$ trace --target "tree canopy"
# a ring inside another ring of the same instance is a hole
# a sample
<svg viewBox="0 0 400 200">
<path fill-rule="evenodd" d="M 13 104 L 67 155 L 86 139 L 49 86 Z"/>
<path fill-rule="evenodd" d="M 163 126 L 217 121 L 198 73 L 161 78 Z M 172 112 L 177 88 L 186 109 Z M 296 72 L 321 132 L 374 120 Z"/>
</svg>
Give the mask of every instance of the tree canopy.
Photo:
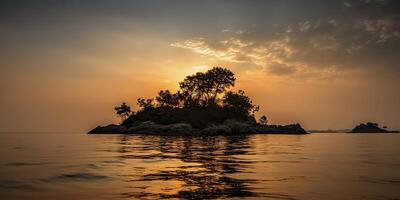
<svg viewBox="0 0 400 200">
<path fill-rule="evenodd" d="M 121 117 L 122 121 L 123 121 L 127 118 L 128 118 L 131 113 L 131 111 L 130 106 L 129 106 L 124 102 L 119 106 L 115 107 L 114 110 L 115 110 L 117 115 Z"/>
<path fill-rule="evenodd" d="M 163 90 L 159 91 L 157 98 L 156 96 L 156 101 L 157 101 L 159 106 L 164 107 L 176 107 L 179 105 L 180 101 L 180 99 L 181 95 L 179 91 L 178 92 L 174 94 L 172 93 L 168 90 Z"/>
<path fill-rule="evenodd" d="M 126 124 L 136 121 L 151 121 L 163 124 L 186 122 L 190 123 L 195 126 L 204 126 L 209 123 L 220 123 L 228 119 L 256 121 L 253 116 L 259 109 L 245 93 L 242 89 L 237 92 L 230 90 L 235 84 L 236 79 L 233 72 L 226 68 L 215 67 L 205 72 L 198 72 L 192 75 L 186 76 L 184 80 L 179 83 L 180 89 L 175 93 L 168 90 L 161 90 L 154 99 L 148 99 L 138 98 L 137 103 L 140 108 L 139 111 L 131 115 L 126 119 L 127 114 L 121 111 Z M 124 107 L 127 105 L 124 103 Z"/>
<path fill-rule="evenodd" d="M 233 108 L 235 112 L 244 113 L 247 115 L 251 115 L 252 116 L 259 110 L 259 106 L 254 105 L 249 97 L 244 94 L 246 93 L 242 90 L 240 90 L 236 93 L 231 91 L 227 92 L 223 98 L 223 106 L 231 108 Z"/>
<path fill-rule="evenodd" d="M 185 106 L 194 105 L 202 105 L 204 106 L 218 103 L 217 102 L 217 98 L 218 94 L 225 92 L 229 88 L 234 86 L 236 78 L 234 77 L 234 73 L 228 69 L 219 67 L 215 67 L 205 73 L 197 72 L 196 74 L 188 76 L 181 82 L 179 84 L 182 91 L 182 95 Z"/>
</svg>

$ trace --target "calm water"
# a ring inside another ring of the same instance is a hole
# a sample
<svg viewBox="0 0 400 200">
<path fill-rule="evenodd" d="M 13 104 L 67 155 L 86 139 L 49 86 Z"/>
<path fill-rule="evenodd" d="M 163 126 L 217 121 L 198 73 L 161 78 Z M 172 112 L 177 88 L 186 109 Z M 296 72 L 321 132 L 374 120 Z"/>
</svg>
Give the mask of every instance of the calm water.
<svg viewBox="0 0 400 200">
<path fill-rule="evenodd" d="M 315 134 L 299 136 L 291 135 L 261 135 L 207 138 L 193 137 L 141 136 L 68 134 L 14 134 L 2 133 L 0 137 L 0 199 L 117 199 L 202 198 L 297 199 L 400 199 L 400 134 Z"/>
</svg>

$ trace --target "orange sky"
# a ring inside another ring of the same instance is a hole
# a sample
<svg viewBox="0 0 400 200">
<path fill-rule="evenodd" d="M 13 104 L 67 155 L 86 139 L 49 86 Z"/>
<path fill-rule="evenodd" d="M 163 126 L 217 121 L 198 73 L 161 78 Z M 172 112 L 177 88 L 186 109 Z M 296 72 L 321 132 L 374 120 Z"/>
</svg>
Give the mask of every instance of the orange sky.
<svg viewBox="0 0 400 200">
<path fill-rule="evenodd" d="M 266 114 L 272 123 L 289 123 L 300 122 L 306 129 L 351 128 L 357 123 L 365 121 L 375 121 L 391 128 L 400 128 L 400 107 L 398 54 L 400 39 L 398 30 L 397 13 L 374 11 L 370 13 L 360 13 L 357 9 L 358 4 L 344 4 L 340 1 L 332 3 L 330 7 L 323 4 L 314 5 L 317 12 L 310 14 L 311 4 L 300 5 L 292 1 L 245 4 L 235 0 L 233 4 L 217 3 L 175 3 L 171 5 L 154 5 L 141 1 L 120 5 L 103 2 L 92 8 L 90 4 L 72 1 L 64 6 L 49 4 L 35 4 L 23 5 L 10 3 L 4 6 L 0 22 L 0 79 L 0 131 L 86 131 L 99 124 L 118 122 L 113 110 L 114 106 L 124 101 L 133 106 L 139 97 L 154 97 L 159 89 L 176 90 L 179 82 L 187 75 L 216 66 L 228 67 L 237 75 L 237 89 L 243 89 L 261 108 L 259 114 Z M 373 5 L 369 2 L 366 6 L 383 7 L 387 4 Z M 353 16 L 353 20 L 346 20 L 343 16 Z M 278 11 L 271 10 L 282 9 L 282 15 L 277 15 Z M 262 8 L 272 11 L 266 12 Z"/>
</svg>

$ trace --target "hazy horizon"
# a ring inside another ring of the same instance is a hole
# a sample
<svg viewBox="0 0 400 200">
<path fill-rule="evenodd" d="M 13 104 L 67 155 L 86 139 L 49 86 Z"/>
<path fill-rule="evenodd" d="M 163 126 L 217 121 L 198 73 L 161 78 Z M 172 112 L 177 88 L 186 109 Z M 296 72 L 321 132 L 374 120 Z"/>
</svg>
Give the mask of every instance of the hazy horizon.
<svg viewBox="0 0 400 200">
<path fill-rule="evenodd" d="M 266 115 L 273 124 L 299 123 L 306 129 L 350 129 L 362 122 L 373 121 L 392 129 L 400 129 L 400 65 L 400 1 L 377 0 L 297 1 L 292 0 L 250 1 L 143 1 L 71 1 L 2 1 L 0 8 L 0 121 L 0 131 L 54 131 L 58 132 L 86 131 L 100 124 L 119 123 L 113 107 L 124 101 L 136 109 L 136 98 L 153 98 L 161 88 L 176 91 L 179 82 L 187 75 L 216 66 L 226 67 L 233 71 L 237 78 L 235 90 L 243 89 L 261 109 L 258 115 Z"/>
</svg>

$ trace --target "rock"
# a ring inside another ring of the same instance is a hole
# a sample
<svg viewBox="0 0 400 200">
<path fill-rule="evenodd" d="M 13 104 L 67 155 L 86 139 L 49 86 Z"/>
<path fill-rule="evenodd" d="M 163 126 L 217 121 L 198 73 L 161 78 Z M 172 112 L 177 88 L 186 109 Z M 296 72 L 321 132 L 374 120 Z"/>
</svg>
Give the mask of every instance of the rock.
<svg viewBox="0 0 400 200">
<path fill-rule="evenodd" d="M 165 125 L 156 124 L 156 123 L 150 121 L 146 121 L 137 126 L 132 127 L 128 129 L 128 133 L 135 134 L 157 134 L 161 135 L 162 134 L 166 134 L 168 131 L 168 127 Z"/>
<path fill-rule="evenodd" d="M 363 123 L 360 124 L 350 131 L 350 133 L 387 133 L 390 132 L 384 129 L 379 127 L 377 123 L 373 123 L 369 122 L 365 124 Z"/>
<path fill-rule="evenodd" d="M 226 125 L 220 124 L 222 125 L 213 125 L 204 129 L 203 128 L 200 132 L 201 135 L 221 135 L 232 134 L 232 129 Z"/>
<path fill-rule="evenodd" d="M 132 127 L 127 130 L 127 133 L 134 134 L 159 134 L 161 135 L 166 134 L 171 135 L 192 134 L 198 132 L 198 130 L 193 129 L 190 125 L 185 123 L 181 123 L 165 125 L 157 124 L 153 122 L 149 121 L 145 121 L 147 122 L 144 122 L 139 125 Z"/>
<path fill-rule="evenodd" d="M 277 125 L 271 125 L 263 126 L 259 125 L 251 127 L 251 131 L 252 133 L 265 134 L 307 134 L 307 131 L 304 130 L 300 125 L 301 124 L 293 124 L 289 125 L 283 125 L 285 126 Z"/>
<path fill-rule="evenodd" d="M 117 134 L 126 133 L 127 129 L 125 126 L 118 125 L 112 124 L 105 126 L 98 126 L 90 131 L 89 134 Z"/>
<path fill-rule="evenodd" d="M 250 131 L 251 133 L 264 134 L 268 134 L 275 133 L 276 131 L 276 130 L 267 126 L 252 126 L 251 128 L 250 126 Z"/>
<path fill-rule="evenodd" d="M 245 134 L 252 133 L 251 128 L 252 125 L 250 123 L 235 121 L 237 120 L 228 119 L 222 124 L 230 128 L 232 133 L 235 134 Z"/>
<path fill-rule="evenodd" d="M 186 135 L 195 134 L 199 132 L 199 130 L 195 129 L 194 130 L 190 124 L 182 123 L 176 123 L 178 124 L 174 124 L 168 125 L 168 132 L 170 132 L 172 134 L 176 133 L 179 134 L 184 134 Z"/>
<path fill-rule="evenodd" d="M 189 124 L 183 123 L 178 123 L 166 125 L 158 124 L 150 121 L 142 122 L 138 122 L 128 128 L 124 126 L 112 124 L 104 127 L 99 126 L 89 132 L 89 134 L 104 134 L 111 133 L 134 134 L 141 134 L 164 135 L 219 135 L 242 134 L 306 134 L 307 132 L 298 124 L 287 125 L 283 126 L 271 125 L 258 125 L 254 123 L 250 122 L 245 122 L 228 119 L 224 123 L 216 125 L 211 125 L 208 127 L 201 130 L 195 129 Z"/>
<path fill-rule="evenodd" d="M 233 120 L 226 120 L 223 124 L 231 128 L 233 134 L 247 134 L 251 133 L 256 134 L 307 134 L 307 133 L 299 124 L 283 125 L 284 126 L 278 125 L 262 125 L 251 122 L 244 122 Z"/>
<path fill-rule="evenodd" d="M 289 134 L 307 134 L 307 131 L 306 131 L 302 128 L 300 124 L 296 123 L 298 124 L 293 124 L 289 125 L 281 126 L 280 130 L 284 132 L 287 132 Z"/>
</svg>

